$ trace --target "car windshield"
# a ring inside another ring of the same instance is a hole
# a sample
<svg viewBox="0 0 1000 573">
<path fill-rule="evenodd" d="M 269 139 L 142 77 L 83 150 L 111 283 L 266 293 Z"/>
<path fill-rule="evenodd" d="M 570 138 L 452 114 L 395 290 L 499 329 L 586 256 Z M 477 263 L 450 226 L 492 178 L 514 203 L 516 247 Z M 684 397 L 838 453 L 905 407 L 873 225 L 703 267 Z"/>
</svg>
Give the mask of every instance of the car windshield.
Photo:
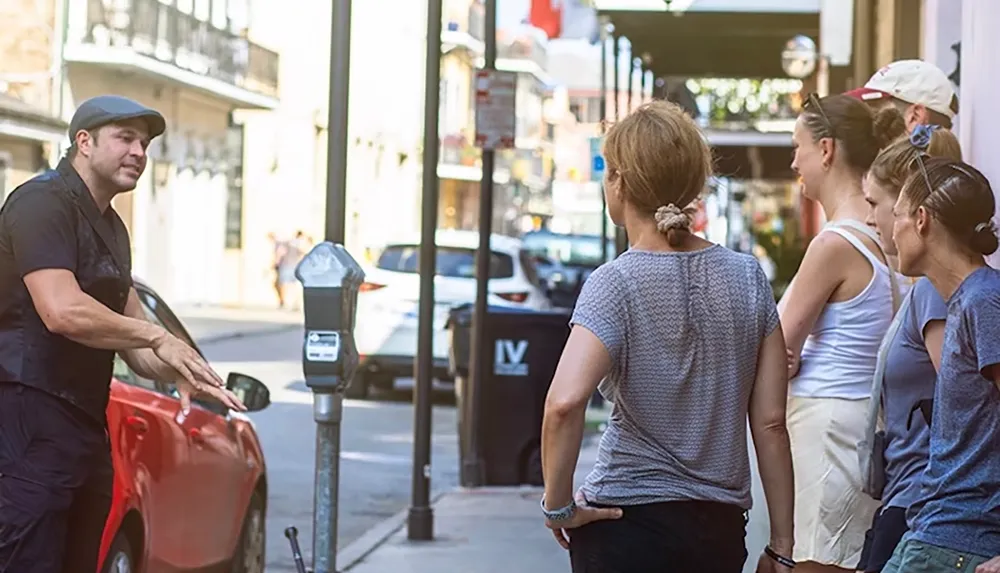
<svg viewBox="0 0 1000 573">
<path fill-rule="evenodd" d="M 594 235 L 576 235 L 549 233 L 530 233 L 521 238 L 525 247 L 532 255 L 541 256 L 557 261 L 565 265 L 595 267 L 601 265 L 601 237 Z M 615 254 L 613 241 L 608 240 L 608 247 L 609 258 Z"/>
<path fill-rule="evenodd" d="M 437 276 L 463 278 L 475 278 L 475 251 L 471 249 L 438 246 L 437 250 L 436 271 Z M 417 273 L 419 268 L 419 245 L 390 245 L 383 250 L 376 264 L 377 268 L 396 272 Z M 490 267 L 490 278 L 497 279 L 514 277 L 514 262 L 511 256 L 494 251 L 491 256 Z"/>
</svg>

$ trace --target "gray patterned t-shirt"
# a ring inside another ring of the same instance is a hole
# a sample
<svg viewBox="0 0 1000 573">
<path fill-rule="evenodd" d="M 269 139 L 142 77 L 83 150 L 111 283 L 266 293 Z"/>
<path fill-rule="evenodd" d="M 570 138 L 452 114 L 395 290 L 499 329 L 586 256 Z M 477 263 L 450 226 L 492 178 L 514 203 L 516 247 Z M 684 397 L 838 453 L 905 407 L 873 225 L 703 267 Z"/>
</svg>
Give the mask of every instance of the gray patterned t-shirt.
<svg viewBox="0 0 1000 573">
<path fill-rule="evenodd" d="M 770 285 L 755 258 L 717 246 L 691 252 L 652 252 L 631 250 L 596 270 L 585 283 L 570 322 L 592 331 L 609 351 L 614 366 L 599 391 L 614 404 L 608 427 L 601 439 L 597 462 L 582 488 L 587 501 L 624 506 L 682 500 L 706 500 L 734 504 L 744 508 L 751 507 L 751 483 L 746 434 L 749 398 L 755 381 L 759 347 L 780 322 Z"/>
</svg>

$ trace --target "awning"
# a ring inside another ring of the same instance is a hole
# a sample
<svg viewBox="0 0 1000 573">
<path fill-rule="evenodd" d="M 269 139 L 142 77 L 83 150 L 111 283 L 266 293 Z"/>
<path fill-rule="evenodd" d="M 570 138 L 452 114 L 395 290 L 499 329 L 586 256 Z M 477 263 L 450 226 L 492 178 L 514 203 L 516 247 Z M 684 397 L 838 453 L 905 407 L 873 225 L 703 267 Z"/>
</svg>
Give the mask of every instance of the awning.
<svg viewBox="0 0 1000 573">
<path fill-rule="evenodd" d="M 599 12 L 610 19 L 616 34 L 628 38 L 635 56 L 650 55 L 652 60 L 648 67 L 656 76 L 777 78 L 786 76 L 781 65 L 781 56 L 785 43 L 794 36 L 801 34 L 811 37 L 819 44 L 819 0 L 674 0 L 668 12 L 664 0 L 604 0 L 596 2 Z"/>
</svg>

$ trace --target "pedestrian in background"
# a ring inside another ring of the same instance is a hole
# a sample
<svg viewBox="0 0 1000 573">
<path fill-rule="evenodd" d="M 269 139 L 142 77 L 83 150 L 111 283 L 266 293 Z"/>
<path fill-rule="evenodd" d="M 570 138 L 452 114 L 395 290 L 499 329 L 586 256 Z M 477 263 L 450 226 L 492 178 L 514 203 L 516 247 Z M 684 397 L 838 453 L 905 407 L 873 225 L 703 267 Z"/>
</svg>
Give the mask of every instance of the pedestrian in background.
<svg viewBox="0 0 1000 573">
<path fill-rule="evenodd" d="M 953 126 L 953 120 L 958 111 L 958 99 L 951 82 L 945 73 L 933 64 L 920 60 L 914 59 L 895 61 L 876 71 L 864 86 L 845 93 L 865 102 L 876 110 L 892 105 L 904 116 L 907 132 L 912 132 L 917 125 L 934 125 L 950 130 Z"/>
<path fill-rule="evenodd" d="M 881 150 L 903 133 L 905 125 L 899 112 L 891 106 L 875 113 L 860 101 L 842 94 L 821 98 L 810 95 L 792 133 L 795 152 L 792 168 L 802 177 L 804 195 L 820 203 L 829 222 L 809 244 L 799 269 L 778 306 L 789 356 L 788 422 L 796 481 L 795 558 L 801 572 L 852 571 L 860 560 L 866 531 L 879 504 L 862 492 L 856 445 L 864 438 L 867 408 L 879 345 L 889 326 L 899 298 L 896 273 L 891 270 L 874 231 L 865 224 L 868 208 L 862 189 L 862 179 Z"/>
<path fill-rule="evenodd" d="M 865 537 L 865 543 L 858 570 L 867 573 L 878 573 L 882 570 L 907 529 L 906 511 L 918 499 L 920 478 L 927 466 L 929 451 L 929 422 L 923 414 L 933 398 L 937 370 L 940 366 L 947 308 L 944 301 L 927 278 L 920 278 L 903 301 L 880 349 L 869 407 L 867 436 L 859 455 L 877 461 L 862 464 L 862 477 L 868 494 L 882 503 Z M 918 157 L 923 154 L 961 161 L 961 145 L 952 133 L 937 126 L 923 125 L 916 127 L 910 136 L 898 140 L 880 153 L 866 175 L 863 186 L 866 200 L 870 207 L 867 223 L 874 228 L 889 260 L 896 264 L 897 251 L 892 239 L 894 220 L 893 211 L 906 178 L 915 170 Z M 877 437 L 875 423 L 880 414 L 886 423 L 884 433 Z"/>
<path fill-rule="evenodd" d="M 1000 558 L 987 565 L 988 559 L 1000 555 L 1000 272 L 987 266 L 983 257 L 997 251 L 998 241 L 992 219 L 996 207 L 993 190 L 985 177 L 971 165 L 943 158 L 917 158 L 918 171 L 907 179 L 894 210 L 893 241 L 898 252 L 900 272 L 912 277 L 926 276 L 948 306 L 941 361 L 934 393 L 930 430 L 929 459 L 918 496 L 909 513 L 909 529 L 883 571 L 887 573 L 994 572 Z"/>
<path fill-rule="evenodd" d="M 790 571 L 792 548 L 793 479 L 785 415 L 787 389 L 785 347 L 771 286 L 757 261 L 693 235 L 691 206 L 704 189 L 711 171 L 711 152 L 694 121 L 673 103 L 646 103 L 608 131 L 604 146 L 607 168 L 604 185 L 610 218 L 629 233 L 631 249 L 593 272 L 585 283 L 571 319 L 572 329 L 548 393 L 542 431 L 544 483 L 543 513 L 558 542 L 569 550 L 574 573 L 622 572 L 739 573 L 745 564 L 745 514 L 752 504 L 747 432 L 748 416 L 770 514 L 771 540 L 757 571 Z M 575 496 L 573 482 L 588 401 L 596 388 L 614 404 L 607 429 L 601 437 L 597 464 Z"/>
<path fill-rule="evenodd" d="M 70 122 L 71 148 L 57 168 L 35 177 L 13 191 L 0 210 L 0 573 L 84 573 L 97 571 L 101 538 L 112 500 L 113 470 L 105 417 L 116 350 L 139 376 L 176 384 L 184 410 L 189 409 L 192 394 L 203 391 L 234 410 L 243 408 L 197 351 L 147 319 L 132 283 L 130 247 L 127 229 L 110 203 L 116 195 L 133 190 L 146 165 L 149 141 L 165 132 L 165 120 L 158 112 L 119 96 L 100 96 L 83 102 Z"/>
</svg>

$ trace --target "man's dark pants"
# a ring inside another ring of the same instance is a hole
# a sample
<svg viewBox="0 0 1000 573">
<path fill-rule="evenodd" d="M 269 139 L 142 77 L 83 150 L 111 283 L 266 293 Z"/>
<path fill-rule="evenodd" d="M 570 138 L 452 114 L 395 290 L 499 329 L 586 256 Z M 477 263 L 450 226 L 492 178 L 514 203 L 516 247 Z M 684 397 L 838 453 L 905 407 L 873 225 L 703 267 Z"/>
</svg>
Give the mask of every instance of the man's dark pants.
<svg viewBox="0 0 1000 573">
<path fill-rule="evenodd" d="M 109 442 L 105 427 L 71 404 L 45 392 L 18 384 L 0 382 L 0 573 L 83 573 L 97 570 L 101 537 L 111 504 L 113 479 Z"/>
</svg>

